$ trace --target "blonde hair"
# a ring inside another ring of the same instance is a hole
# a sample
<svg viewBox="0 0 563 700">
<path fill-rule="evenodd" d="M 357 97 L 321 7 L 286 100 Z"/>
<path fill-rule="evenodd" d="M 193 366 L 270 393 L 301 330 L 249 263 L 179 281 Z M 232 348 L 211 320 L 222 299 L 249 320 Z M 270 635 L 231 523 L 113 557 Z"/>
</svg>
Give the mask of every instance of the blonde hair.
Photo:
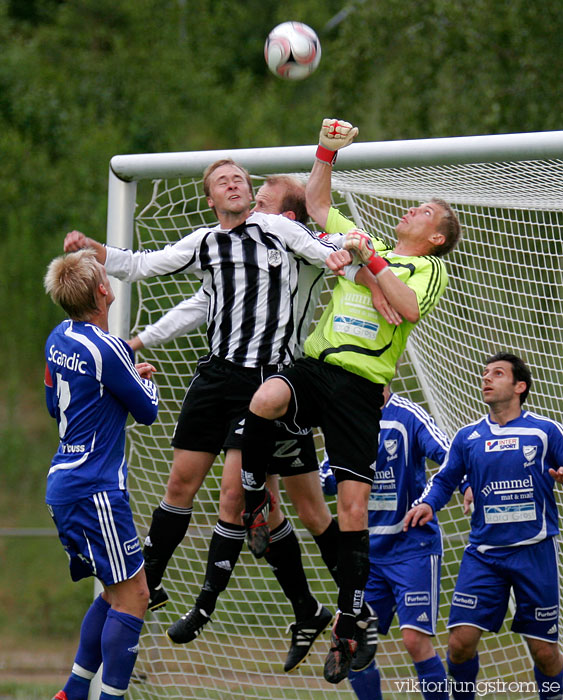
<svg viewBox="0 0 563 700">
<path fill-rule="evenodd" d="M 96 258 L 95 251 L 88 248 L 58 257 L 51 261 L 44 278 L 44 288 L 55 304 L 60 305 L 71 319 L 78 321 L 87 321 L 98 309 L 96 290 L 101 281 L 101 267 Z"/>
</svg>

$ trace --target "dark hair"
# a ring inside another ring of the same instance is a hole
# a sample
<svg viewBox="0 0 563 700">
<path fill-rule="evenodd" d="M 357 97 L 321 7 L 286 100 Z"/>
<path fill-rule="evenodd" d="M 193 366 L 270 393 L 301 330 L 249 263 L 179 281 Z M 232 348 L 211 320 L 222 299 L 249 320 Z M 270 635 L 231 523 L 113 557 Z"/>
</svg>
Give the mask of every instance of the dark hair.
<svg viewBox="0 0 563 700">
<path fill-rule="evenodd" d="M 430 201 L 438 205 L 445 211 L 436 230 L 445 237 L 445 241 L 440 245 L 435 246 L 431 254 L 437 256 L 443 256 L 450 252 L 458 243 L 462 233 L 460 223 L 456 214 L 450 205 L 444 200 L 439 198 L 433 197 Z"/>
<path fill-rule="evenodd" d="M 306 206 L 305 193 L 305 186 L 301 181 L 294 177 L 286 175 L 273 175 L 266 178 L 265 184 L 273 186 L 279 185 L 286 188 L 281 203 L 281 213 L 288 211 L 294 211 L 296 221 L 306 225 L 308 218 Z"/>
<path fill-rule="evenodd" d="M 499 352 L 488 358 L 485 363 L 486 366 L 495 362 L 500 362 L 502 361 L 510 363 L 512 367 L 513 379 L 513 384 L 522 381 L 527 385 L 525 391 L 520 394 L 520 405 L 522 405 L 528 396 L 532 383 L 531 373 L 528 367 L 522 359 L 511 353 L 505 352 Z"/>
</svg>

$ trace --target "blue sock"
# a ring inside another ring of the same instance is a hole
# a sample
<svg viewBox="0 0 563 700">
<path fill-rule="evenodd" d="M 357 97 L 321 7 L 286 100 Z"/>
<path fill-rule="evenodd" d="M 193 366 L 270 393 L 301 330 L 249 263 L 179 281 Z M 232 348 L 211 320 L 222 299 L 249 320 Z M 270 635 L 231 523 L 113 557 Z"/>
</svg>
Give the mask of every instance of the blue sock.
<svg viewBox="0 0 563 700">
<path fill-rule="evenodd" d="M 110 609 L 107 615 L 107 619 L 102 634 L 102 654 L 103 658 L 102 689 L 99 700 L 113 700 L 117 697 L 122 697 L 128 686 L 137 657 L 139 638 L 143 624 L 143 620 L 129 614 Z"/>
<path fill-rule="evenodd" d="M 373 660 L 370 665 L 363 670 L 358 672 L 350 671 L 348 678 L 354 692 L 359 700 L 382 700 L 382 696 L 380 686 L 380 672 Z"/>
<path fill-rule="evenodd" d="M 72 672 L 66 684 L 63 689 L 69 698 L 76 700 L 87 700 L 89 692 L 90 682 L 98 670 L 102 660 L 101 643 L 102 632 L 110 605 L 99 595 L 93 602 L 84 617 L 81 626 L 79 646 L 74 661 Z"/>
<path fill-rule="evenodd" d="M 452 696 L 454 700 L 475 700 L 476 681 L 479 669 L 479 657 L 478 653 L 473 658 L 460 664 L 456 664 L 451 661 L 448 654 L 447 661 L 448 671 L 453 680 L 451 688 Z"/>
<path fill-rule="evenodd" d="M 534 665 L 534 674 L 538 686 L 539 700 L 548 700 L 556 698 L 560 698 L 563 691 L 563 669 L 557 676 L 547 676 L 544 674 Z"/>
<path fill-rule="evenodd" d="M 413 663 L 418 676 L 422 695 L 425 700 L 448 700 L 449 696 L 448 687 L 448 683 L 445 668 L 440 658 L 437 653 L 435 656 L 423 661 Z"/>
</svg>

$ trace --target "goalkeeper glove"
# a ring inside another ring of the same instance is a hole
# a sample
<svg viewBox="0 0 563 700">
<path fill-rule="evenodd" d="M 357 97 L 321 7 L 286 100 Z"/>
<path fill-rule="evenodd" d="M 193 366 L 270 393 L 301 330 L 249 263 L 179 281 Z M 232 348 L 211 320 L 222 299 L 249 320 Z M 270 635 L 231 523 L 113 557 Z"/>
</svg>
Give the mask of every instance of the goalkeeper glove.
<svg viewBox="0 0 563 700">
<path fill-rule="evenodd" d="M 388 267 L 388 262 L 375 251 L 371 237 L 365 232 L 359 229 L 353 229 L 346 234 L 343 248 L 356 255 L 365 263 L 370 271 L 376 276 Z"/>
<path fill-rule="evenodd" d="M 328 458 L 325 459 L 319 466 L 319 474 L 322 490 L 325 495 L 335 495 L 337 492 L 337 486 L 335 477 L 330 466 Z"/>
<path fill-rule="evenodd" d="M 329 118 L 323 120 L 319 136 L 319 144 L 316 153 L 316 158 L 324 162 L 332 165 L 336 160 L 338 150 L 350 144 L 359 132 L 359 129 L 348 122 Z"/>
</svg>

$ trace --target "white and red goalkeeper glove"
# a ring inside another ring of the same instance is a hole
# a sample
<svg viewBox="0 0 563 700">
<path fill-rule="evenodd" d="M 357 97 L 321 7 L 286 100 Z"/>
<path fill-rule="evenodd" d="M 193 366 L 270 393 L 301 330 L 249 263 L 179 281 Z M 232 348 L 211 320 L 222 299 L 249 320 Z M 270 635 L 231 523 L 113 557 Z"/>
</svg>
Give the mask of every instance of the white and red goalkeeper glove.
<svg viewBox="0 0 563 700">
<path fill-rule="evenodd" d="M 319 136 L 319 143 L 316 154 L 316 158 L 328 164 L 334 164 L 339 149 L 348 145 L 352 142 L 359 132 L 359 129 L 348 122 L 336 119 L 326 118 L 323 121 Z"/>
<path fill-rule="evenodd" d="M 369 270 L 376 276 L 388 267 L 388 262 L 384 259 L 375 251 L 371 237 L 365 232 L 360 229 L 353 229 L 346 234 L 343 248 L 358 256 L 362 262 L 366 263 Z"/>
</svg>

